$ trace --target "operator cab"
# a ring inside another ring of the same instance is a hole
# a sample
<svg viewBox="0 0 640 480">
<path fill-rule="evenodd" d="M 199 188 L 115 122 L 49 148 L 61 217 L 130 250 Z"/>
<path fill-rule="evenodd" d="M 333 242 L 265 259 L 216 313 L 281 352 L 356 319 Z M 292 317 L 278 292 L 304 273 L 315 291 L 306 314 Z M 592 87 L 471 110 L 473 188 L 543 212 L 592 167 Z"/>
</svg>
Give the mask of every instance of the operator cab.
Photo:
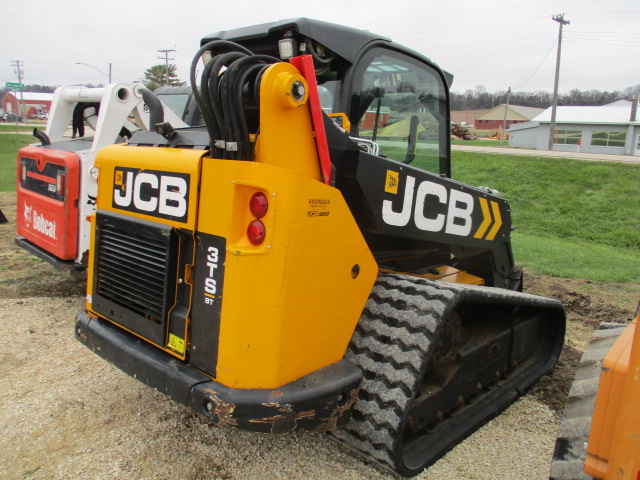
<svg viewBox="0 0 640 480">
<path fill-rule="evenodd" d="M 387 157 L 400 162 L 408 163 L 434 173 L 450 177 L 449 151 L 450 147 L 448 97 L 448 86 L 453 78 L 425 57 L 393 42 L 387 38 L 368 32 L 305 18 L 299 18 L 245 28 L 214 33 L 202 39 L 202 45 L 214 40 L 226 40 L 235 42 L 258 54 L 270 55 L 285 60 L 297 55 L 308 54 L 313 56 L 322 109 L 327 114 L 345 113 L 350 124 L 350 136 L 357 139 L 360 148 L 370 153 Z"/>
</svg>

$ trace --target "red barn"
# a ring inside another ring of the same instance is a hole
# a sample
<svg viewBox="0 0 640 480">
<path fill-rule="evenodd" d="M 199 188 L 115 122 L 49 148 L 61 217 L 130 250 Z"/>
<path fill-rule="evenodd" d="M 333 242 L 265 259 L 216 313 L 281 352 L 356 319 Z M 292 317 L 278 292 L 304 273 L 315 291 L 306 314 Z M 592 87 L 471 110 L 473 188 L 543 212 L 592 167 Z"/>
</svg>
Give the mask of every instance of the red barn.
<svg viewBox="0 0 640 480">
<path fill-rule="evenodd" d="M 50 111 L 54 93 L 24 92 L 16 92 L 10 91 L 2 98 L 2 109 L 8 113 L 20 113 L 23 117 L 30 118 L 39 113 L 49 113 Z M 18 107 L 20 102 L 23 108 Z"/>
</svg>

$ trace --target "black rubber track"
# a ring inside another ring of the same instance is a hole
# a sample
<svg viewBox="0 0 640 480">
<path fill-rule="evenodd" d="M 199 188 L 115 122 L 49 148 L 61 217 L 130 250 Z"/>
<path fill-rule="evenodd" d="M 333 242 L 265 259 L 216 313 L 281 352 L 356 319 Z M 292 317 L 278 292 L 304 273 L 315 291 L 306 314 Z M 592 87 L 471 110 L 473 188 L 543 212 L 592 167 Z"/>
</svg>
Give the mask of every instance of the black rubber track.
<svg viewBox="0 0 640 480">
<path fill-rule="evenodd" d="M 560 353 L 564 332 L 564 312 L 560 303 L 553 300 L 500 289 L 453 284 L 396 274 L 389 274 L 378 277 L 347 351 L 345 358 L 362 368 L 364 375 L 360 394 L 353 407 L 351 419 L 346 428 L 332 432 L 338 439 L 365 456 L 405 476 L 414 475 L 435 461 L 461 440 L 504 409 L 538 378 L 552 368 Z M 490 394 L 452 424 L 431 434 L 425 433 L 424 438 L 408 447 L 403 444 L 405 423 L 410 409 L 426 371 L 441 325 L 449 319 L 457 306 L 465 302 L 492 304 L 526 305 L 548 309 L 556 321 L 557 327 L 549 346 L 549 353 L 523 378 L 512 380 L 507 393 Z"/>
</svg>

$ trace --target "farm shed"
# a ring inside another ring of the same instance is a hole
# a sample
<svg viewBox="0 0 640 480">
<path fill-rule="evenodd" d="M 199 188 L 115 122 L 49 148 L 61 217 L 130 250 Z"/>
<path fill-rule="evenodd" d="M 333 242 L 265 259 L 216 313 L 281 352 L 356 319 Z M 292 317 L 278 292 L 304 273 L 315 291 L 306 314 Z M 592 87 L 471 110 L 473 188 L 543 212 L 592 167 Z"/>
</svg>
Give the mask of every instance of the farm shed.
<svg viewBox="0 0 640 480">
<path fill-rule="evenodd" d="M 503 123 L 505 119 L 505 109 L 507 109 L 506 124 L 507 127 L 511 125 L 530 121 L 545 110 L 541 108 L 538 108 L 513 105 L 506 106 L 505 104 L 501 104 L 486 112 L 476 117 L 474 121 L 474 128 L 477 129 L 487 130 L 503 128 Z"/>
<path fill-rule="evenodd" d="M 561 151 L 640 156 L 640 125 L 637 112 L 638 102 L 620 101 L 602 106 L 565 106 L 557 107 L 555 125 L 554 150 Z M 542 150 L 547 150 L 548 146 L 551 112 L 551 107 L 529 122 L 510 126 L 509 146 Z"/>
</svg>

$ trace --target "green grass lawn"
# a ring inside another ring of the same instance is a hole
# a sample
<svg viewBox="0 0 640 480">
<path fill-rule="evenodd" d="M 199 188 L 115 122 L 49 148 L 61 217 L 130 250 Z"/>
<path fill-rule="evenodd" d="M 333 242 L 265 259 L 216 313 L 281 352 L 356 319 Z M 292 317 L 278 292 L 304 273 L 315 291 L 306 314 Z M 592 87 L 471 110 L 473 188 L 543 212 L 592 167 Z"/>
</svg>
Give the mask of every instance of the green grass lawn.
<svg viewBox="0 0 640 480">
<path fill-rule="evenodd" d="M 498 190 L 510 202 L 514 227 L 513 246 L 516 262 L 535 272 L 564 277 L 611 282 L 640 282 L 640 165 L 605 162 L 589 162 L 576 160 L 502 155 L 494 155 L 454 151 L 452 155 L 452 177 L 470 185 L 487 186 Z"/>
<path fill-rule="evenodd" d="M 16 127 L 15 123 L 7 122 L 9 123 L 0 123 L 0 133 L 9 133 L 11 132 L 16 133 Z M 34 127 L 36 126 L 42 130 L 47 126 L 45 124 L 39 125 L 34 124 L 30 125 L 19 124 L 18 129 L 20 132 L 24 132 L 28 133 L 32 132 Z"/>
<path fill-rule="evenodd" d="M 7 133 L 0 133 L 0 191 L 11 191 L 15 190 L 16 184 L 16 167 L 17 153 L 20 148 L 29 144 L 38 142 L 33 136 L 27 135 L 19 135 Z"/>
</svg>

